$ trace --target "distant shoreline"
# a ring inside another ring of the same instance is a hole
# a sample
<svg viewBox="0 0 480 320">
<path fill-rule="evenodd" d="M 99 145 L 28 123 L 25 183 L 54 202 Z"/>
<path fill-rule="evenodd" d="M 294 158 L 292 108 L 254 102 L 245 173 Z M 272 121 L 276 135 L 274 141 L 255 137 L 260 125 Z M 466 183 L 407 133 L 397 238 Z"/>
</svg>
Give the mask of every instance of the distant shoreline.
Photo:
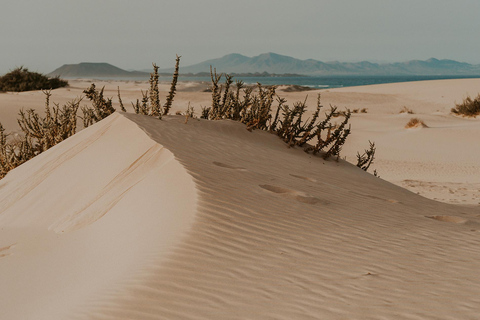
<svg viewBox="0 0 480 320">
<path fill-rule="evenodd" d="M 379 75 L 369 76 L 352 75 L 344 76 L 316 76 L 294 75 L 272 75 L 263 73 L 258 75 L 252 74 L 231 74 L 234 80 L 240 80 L 247 84 L 253 84 L 260 83 L 264 85 L 281 85 L 298 86 L 316 89 L 323 89 L 349 87 L 371 85 L 392 83 L 422 81 L 437 80 L 464 79 L 473 79 L 480 78 L 480 75 L 476 76 L 442 75 L 415 75 L 377 76 Z M 65 77 L 64 79 L 70 80 L 113 81 L 124 81 L 128 82 L 133 81 L 148 81 L 148 77 Z M 205 82 L 210 83 L 210 76 L 202 73 L 201 75 L 191 74 L 180 74 L 179 78 L 179 82 L 197 82 L 201 83 Z M 162 82 L 170 82 L 172 75 L 166 74 L 161 74 L 159 80 Z"/>
</svg>

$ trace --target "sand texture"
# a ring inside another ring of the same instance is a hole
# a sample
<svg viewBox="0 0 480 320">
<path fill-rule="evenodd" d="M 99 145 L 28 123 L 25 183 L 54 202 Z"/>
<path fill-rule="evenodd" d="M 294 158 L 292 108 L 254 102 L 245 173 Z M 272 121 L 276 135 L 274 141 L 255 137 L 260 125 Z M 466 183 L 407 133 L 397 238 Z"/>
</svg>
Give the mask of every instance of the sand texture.
<svg viewBox="0 0 480 320">
<path fill-rule="evenodd" d="M 9 173 L 0 183 L 0 319 L 289 319 L 477 319 L 480 302 L 480 266 L 479 147 L 480 121 L 450 116 L 451 105 L 480 87 L 480 79 L 370 86 L 321 91 L 324 103 L 353 108 L 368 108 L 367 112 L 352 115 L 352 134 L 343 151 L 348 160 L 332 161 L 307 154 L 299 148 L 290 148 L 274 135 L 261 131 L 248 132 L 242 123 L 190 119 L 186 125 L 184 116 L 168 116 L 161 120 L 129 113 L 117 113 L 86 129 Z M 356 152 L 367 147 L 369 139 L 377 143 L 377 158 L 372 169 L 378 169 L 381 179 L 352 165 Z M 209 95 L 182 83 L 174 111 L 185 110 L 189 100 L 195 107 L 208 104 Z M 64 99 L 75 95 L 84 82 L 77 81 L 71 88 L 54 91 Z M 129 83 L 123 98 L 125 104 L 138 95 L 137 88 L 145 84 Z M 411 116 L 422 118 L 429 128 L 404 128 Z M 31 93 L 29 101 L 41 107 L 42 93 Z M 1 94 L 0 109 L 11 99 L 15 94 Z M 306 93 L 280 94 L 292 102 Z M 416 111 L 414 115 L 399 113 L 403 105 Z M 114 97 L 117 83 L 107 83 L 110 95 Z M 310 92 L 309 103 L 314 108 L 317 92 Z"/>
</svg>

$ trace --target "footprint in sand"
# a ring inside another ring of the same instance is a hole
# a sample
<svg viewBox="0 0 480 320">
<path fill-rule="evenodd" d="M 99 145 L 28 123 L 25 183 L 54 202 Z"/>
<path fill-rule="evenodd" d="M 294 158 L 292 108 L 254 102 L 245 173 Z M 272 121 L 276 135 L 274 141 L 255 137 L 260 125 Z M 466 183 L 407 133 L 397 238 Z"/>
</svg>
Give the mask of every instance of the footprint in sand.
<svg viewBox="0 0 480 320">
<path fill-rule="evenodd" d="M 235 170 L 242 171 L 246 171 L 246 169 L 242 167 L 239 167 L 226 164 L 219 162 L 214 161 L 213 164 L 220 167 Z"/>
<path fill-rule="evenodd" d="M 281 194 L 287 197 L 292 198 L 297 201 L 300 202 L 308 204 L 316 204 L 320 202 L 323 204 L 329 204 L 329 202 L 325 201 L 298 191 L 293 190 L 280 187 L 271 185 L 258 185 L 262 188 L 266 190 L 274 193 Z"/>
<path fill-rule="evenodd" d="M 351 193 L 365 197 L 367 197 L 373 199 L 384 201 L 394 204 L 398 204 L 402 202 L 399 201 L 394 199 L 387 199 L 373 195 L 366 194 L 358 192 L 352 191 L 348 191 Z"/>
<path fill-rule="evenodd" d="M 428 218 L 444 222 L 446 222 L 458 224 L 464 224 L 469 221 L 467 219 L 456 216 L 438 215 L 440 216 L 425 216 Z"/>
<path fill-rule="evenodd" d="M 16 245 L 14 244 L 4 247 L 0 247 L 0 258 L 6 257 L 7 256 L 11 254 L 11 253 L 7 252 L 10 251 L 8 250 L 14 247 Z"/>
<path fill-rule="evenodd" d="M 300 179 L 306 180 L 312 182 L 317 182 L 317 180 L 309 177 L 306 177 L 298 175 L 290 174 L 290 176 Z"/>
</svg>

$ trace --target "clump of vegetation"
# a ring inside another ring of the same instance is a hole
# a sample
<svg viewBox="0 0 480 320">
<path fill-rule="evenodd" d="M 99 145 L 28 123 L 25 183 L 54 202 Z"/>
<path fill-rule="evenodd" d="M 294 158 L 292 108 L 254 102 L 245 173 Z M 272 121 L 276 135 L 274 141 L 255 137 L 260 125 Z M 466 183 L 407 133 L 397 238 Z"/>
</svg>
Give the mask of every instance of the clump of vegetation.
<svg viewBox="0 0 480 320">
<path fill-rule="evenodd" d="M 158 86 L 159 82 L 158 80 L 159 78 L 158 71 L 159 67 L 155 64 L 153 64 L 154 72 L 151 74 L 149 82 L 150 84 L 150 96 L 149 94 L 150 102 L 150 110 L 149 114 L 152 116 L 157 117 L 161 117 L 163 113 L 160 109 L 160 105 L 159 90 Z"/>
<path fill-rule="evenodd" d="M 69 102 L 61 107 L 57 104 L 50 108 L 50 103 L 51 91 L 44 91 L 46 97 L 44 117 L 40 116 L 33 108 L 26 111 L 20 110 L 18 123 L 23 133 L 21 138 L 8 141 L 3 127 L 0 123 L 0 178 L 2 178 L 12 169 L 22 164 L 37 155 L 45 151 L 76 133 L 77 125 L 77 112 L 80 106 L 81 98 Z"/>
<path fill-rule="evenodd" d="M 40 73 L 30 71 L 26 68 L 22 67 L 19 67 L 1 77 L 0 78 L 0 92 L 19 92 L 37 90 L 50 90 L 58 88 L 67 86 L 68 82 L 57 77 L 50 78 Z"/>
<path fill-rule="evenodd" d="M 7 141 L 8 134 L 5 134 L 5 130 L 0 123 L 0 179 L 4 177 L 9 171 L 22 164 L 37 155 L 31 147 L 32 143 L 30 137 L 26 136 L 21 140 L 16 139 L 12 141 Z"/>
<path fill-rule="evenodd" d="M 363 154 L 357 153 L 357 162 L 356 166 L 360 168 L 365 171 L 367 171 L 373 162 L 375 153 L 376 151 L 375 143 L 370 141 L 369 142 L 370 146 L 369 149 L 366 149 Z"/>
<path fill-rule="evenodd" d="M 404 113 L 410 114 L 414 114 L 414 111 L 413 110 L 408 108 L 405 105 L 400 111 L 399 113 L 401 114 Z"/>
<path fill-rule="evenodd" d="M 305 152 L 311 152 L 315 154 L 322 152 L 325 159 L 333 156 L 338 158 L 342 147 L 350 133 L 350 128 L 348 124 L 351 114 L 349 110 L 339 112 L 336 107 L 331 107 L 325 114 L 325 119 L 319 120 L 320 112 L 323 107 L 320 102 L 320 94 L 318 97 L 316 110 L 310 119 L 303 120 L 307 110 L 306 101 L 294 103 L 291 107 L 286 104 L 286 100 L 275 95 L 276 86 L 263 87 L 259 82 L 254 92 L 252 87 L 244 88 L 244 83 L 238 80 L 232 89 L 232 76 L 226 75 L 224 85 L 219 84 L 222 74 L 217 75 L 216 71 L 211 69 L 211 81 L 212 103 L 211 107 L 202 109 L 201 118 L 212 120 L 229 119 L 242 122 L 247 125 L 248 130 L 258 129 L 268 131 L 277 135 L 290 146 L 299 146 L 304 148 Z M 332 124 L 332 117 L 344 117 L 340 124 Z M 313 140 L 314 144 L 308 144 Z"/>
<path fill-rule="evenodd" d="M 176 91 L 176 86 L 178 81 L 179 71 L 179 64 L 181 56 L 176 55 L 176 62 L 174 72 L 172 79 L 170 90 L 167 96 L 165 105 L 164 105 L 163 109 L 163 114 L 166 115 L 168 114 L 172 104 Z"/>
<path fill-rule="evenodd" d="M 457 115 L 460 115 L 468 117 L 475 117 L 480 114 L 480 94 L 478 94 L 476 98 L 473 99 L 469 96 L 463 100 L 463 102 L 459 104 L 456 104 L 454 108 L 451 109 L 451 112 Z"/>
<path fill-rule="evenodd" d="M 135 113 L 140 114 L 153 116 L 162 119 L 162 116 L 168 114 L 172 104 L 176 91 L 176 87 L 178 79 L 179 73 L 179 63 L 181 57 L 177 55 L 176 58 L 175 70 L 173 75 L 170 89 L 166 99 L 166 102 L 162 108 L 161 106 L 159 96 L 158 80 L 159 76 L 158 71 L 158 66 L 153 64 L 154 69 L 153 73 L 151 73 L 149 82 L 150 84 L 150 91 L 142 92 L 142 100 L 137 99 L 135 105 L 132 101 L 132 105 Z"/>
<path fill-rule="evenodd" d="M 61 107 L 57 104 L 52 108 L 49 106 L 51 93 L 50 91 L 43 91 L 46 96 L 45 109 L 45 117 L 41 117 L 34 109 L 30 109 L 25 113 L 22 109 L 19 114 L 18 123 L 25 136 L 29 138 L 31 149 L 37 154 L 47 150 L 62 141 L 76 133 L 77 123 L 77 113 L 81 99 L 74 100 Z"/>
<path fill-rule="evenodd" d="M 10 139 L 0 122 L 0 179 L 4 177 L 9 171 L 64 140 L 76 133 L 78 117 L 83 120 L 83 126 L 86 127 L 107 117 L 116 111 L 113 106 L 112 99 L 104 97 L 104 88 L 98 90 L 94 84 L 82 92 L 91 101 L 92 106 L 80 106 L 82 98 L 76 99 L 60 107 L 57 103 L 50 107 L 51 90 L 44 90 L 46 97 L 44 117 L 40 116 L 33 108 L 26 111 L 20 110 L 18 123 L 22 132 L 20 138 Z M 172 104 L 175 93 L 178 76 L 178 68 L 180 57 L 178 56 L 171 87 L 163 111 L 161 109 L 158 97 L 158 68 L 154 63 L 154 69 L 150 81 L 151 87 L 149 96 L 147 91 L 142 93 L 143 97 L 141 103 L 137 98 L 137 104 L 133 105 L 135 112 L 161 118 L 162 114 L 167 114 Z M 193 116 L 193 108 L 188 107 L 186 114 L 186 121 Z M 120 90 L 117 86 L 119 103 L 122 111 L 126 111 L 123 105 L 120 95 Z M 78 116 L 78 109 L 82 110 L 83 116 Z"/>
<path fill-rule="evenodd" d="M 260 129 L 277 135 L 291 147 L 297 146 L 303 147 L 305 152 L 322 153 L 324 160 L 333 157 L 339 159 L 341 149 L 350 133 L 349 120 L 351 116 L 350 110 L 338 111 L 336 107 L 330 106 L 322 120 L 320 114 L 323 107 L 318 94 L 316 110 L 310 118 L 303 119 L 307 110 L 306 101 L 294 103 L 290 108 L 285 99 L 276 96 L 276 86 L 263 87 L 259 82 L 256 87 L 246 87 L 242 81 L 236 81 L 234 86 L 232 77 L 225 74 L 225 84 L 219 84 L 222 76 L 211 70 L 212 87 L 212 105 L 202 109 L 201 118 L 210 120 L 229 119 L 244 123 L 248 130 Z M 51 109 L 49 104 L 51 93 L 46 90 L 45 117 L 42 117 L 32 109 L 26 112 L 22 110 L 18 122 L 23 132 L 23 138 L 9 143 L 0 123 L 0 179 L 12 169 L 72 135 L 77 131 L 77 117 L 81 118 L 85 127 L 101 120 L 115 112 L 111 98 L 104 98 L 104 87 L 99 91 L 94 84 L 83 92 L 92 103 L 91 107 L 81 107 L 84 116 L 76 116 L 82 99 L 74 100 L 61 107 L 57 104 Z M 141 101 L 137 99 L 136 104 L 132 103 L 135 113 L 153 116 L 160 119 L 169 112 L 175 94 L 178 77 L 179 56 L 177 56 L 175 69 L 170 90 L 164 106 L 160 106 L 158 86 L 158 67 L 153 63 L 154 70 L 150 78 L 150 90 L 143 92 Z M 370 149 L 357 156 L 358 160 L 357 166 L 366 171 L 374 160 L 375 145 L 370 142 Z M 184 115 L 186 124 L 189 118 L 194 118 L 194 109 L 189 105 Z M 125 111 L 120 95 L 120 91 L 117 86 L 120 107 Z M 340 123 L 333 123 L 332 118 L 343 117 Z"/>
<path fill-rule="evenodd" d="M 263 87 L 259 82 L 256 87 L 245 87 L 243 81 L 237 81 L 233 87 L 233 81 L 231 76 L 225 74 L 225 83 L 220 85 L 222 74 L 218 75 L 215 70 L 211 68 L 210 72 L 212 84 L 209 90 L 212 94 L 212 102 L 210 107 L 203 107 L 200 118 L 211 120 L 228 119 L 245 123 L 249 131 L 256 129 L 267 131 L 277 135 L 291 147 L 297 146 L 303 147 L 305 152 L 316 154 L 321 152 L 324 159 L 332 157 L 339 159 L 341 149 L 350 133 L 351 129 L 348 123 L 351 116 L 351 110 L 337 111 L 337 107 L 330 106 L 321 121 L 320 114 L 322 108 L 320 96 L 318 94 L 316 110 L 310 118 L 303 119 L 307 110 L 306 101 L 294 103 L 291 107 L 287 105 L 286 100 L 276 95 L 276 86 Z M 370 149 L 358 158 L 357 166 L 366 171 L 372 164 L 375 152 L 375 144 L 370 142 Z M 332 118 L 343 117 L 342 121 L 338 124 L 332 123 Z M 366 114 L 366 108 L 360 111 Z"/>
<path fill-rule="evenodd" d="M 416 128 L 420 127 L 424 128 L 428 128 L 428 127 L 425 123 L 425 122 L 418 118 L 411 118 L 409 122 L 406 124 L 405 128 Z"/>
<path fill-rule="evenodd" d="M 126 110 L 123 104 L 123 102 L 121 98 L 120 91 L 120 89 L 118 85 L 117 87 L 117 94 L 119 102 L 120 107 L 122 111 L 122 112 L 126 112 Z"/>
<path fill-rule="evenodd" d="M 82 116 L 84 128 L 88 126 L 101 120 L 105 118 L 117 110 L 112 106 L 112 98 L 105 98 L 103 94 L 104 90 L 104 86 L 99 92 L 96 88 L 95 84 L 92 84 L 89 88 L 83 91 L 86 96 L 92 103 L 92 107 L 82 107 L 83 117 Z"/>
</svg>

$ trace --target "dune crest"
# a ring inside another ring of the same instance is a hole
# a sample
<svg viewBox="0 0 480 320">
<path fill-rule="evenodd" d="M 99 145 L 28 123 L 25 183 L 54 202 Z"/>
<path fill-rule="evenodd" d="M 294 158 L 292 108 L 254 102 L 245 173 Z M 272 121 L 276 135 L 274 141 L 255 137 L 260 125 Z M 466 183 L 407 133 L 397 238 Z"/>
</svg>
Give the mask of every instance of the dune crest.
<svg viewBox="0 0 480 320">
<path fill-rule="evenodd" d="M 151 137 L 172 152 L 194 178 L 199 192 L 199 207 L 194 225 L 179 247 L 165 263 L 156 263 L 143 280 L 126 287 L 120 294 L 96 302 L 91 312 L 79 319 L 151 319 L 160 318 L 183 319 L 336 319 L 442 317 L 474 317 L 480 287 L 475 279 L 480 253 L 476 250 L 478 210 L 458 207 L 429 200 L 377 178 L 345 162 L 326 161 L 306 154 L 301 149 L 289 148 L 275 136 L 261 131 L 248 132 L 243 125 L 229 121 L 191 121 L 185 126 L 183 117 L 168 117 L 160 122 L 150 117 L 125 114 L 127 118 L 136 123 Z M 438 215 L 459 217 L 468 220 L 468 224 L 443 223 L 429 217 Z"/>
<path fill-rule="evenodd" d="M 479 121 L 460 119 L 449 115 L 449 105 L 466 90 L 477 90 L 480 79 L 472 79 L 348 88 L 322 91 L 322 98 L 344 107 L 368 108 L 368 113 L 353 115 L 353 134 L 343 152 L 351 160 L 366 140 L 374 139 L 379 152 L 374 164 L 381 177 L 410 189 L 414 193 L 373 176 L 344 161 L 327 161 L 296 148 L 288 148 L 278 137 L 263 131 L 248 132 L 243 125 L 230 121 L 207 121 L 167 115 L 162 121 L 150 117 L 131 114 L 116 114 L 78 134 L 11 172 L 0 184 L 0 309 L 7 319 L 269 319 L 477 319 L 480 291 L 477 271 L 480 267 L 478 189 L 478 149 L 473 148 Z M 410 115 L 397 113 L 403 105 L 411 108 L 431 126 L 425 130 L 404 130 Z M 209 105 L 210 93 L 188 91 L 177 100 L 177 112 L 192 100 L 198 105 Z M 131 83 L 124 99 L 136 97 L 141 84 Z M 471 206 L 448 205 L 419 196 L 417 192 L 431 198 L 466 204 Z M 60 91 L 65 98 L 85 84 L 81 80 L 72 92 Z M 295 93 L 290 93 L 289 101 L 297 101 Z M 40 99 L 33 95 L 31 103 Z"/>
<path fill-rule="evenodd" d="M 196 208 L 196 189 L 192 179 L 169 151 L 146 136 L 136 125 L 119 114 L 114 114 L 103 121 L 81 132 L 12 171 L 1 181 L 0 204 L 0 307 L 2 319 L 68 319 L 86 304 L 122 288 L 128 281 L 140 277 L 153 258 L 156 262 L 165 260 L 192 224 Z"/>
</svg>

